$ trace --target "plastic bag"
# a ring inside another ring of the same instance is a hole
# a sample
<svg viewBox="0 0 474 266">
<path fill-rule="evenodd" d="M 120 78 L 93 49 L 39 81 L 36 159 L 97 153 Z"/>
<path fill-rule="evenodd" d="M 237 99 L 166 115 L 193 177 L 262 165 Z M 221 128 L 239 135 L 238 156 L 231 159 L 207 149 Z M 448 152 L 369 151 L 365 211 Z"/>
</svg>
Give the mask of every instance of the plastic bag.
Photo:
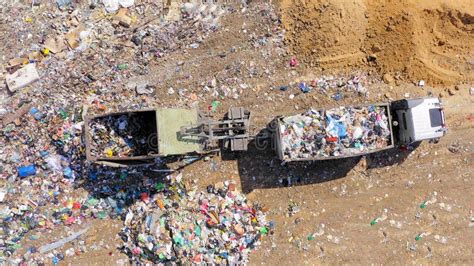
<svg viewBox="0 0 474 266">
<path fill-rule="evenodd" d="M 358 127 L 355 127 L 353 133 L 353 137 L 354 139 L 358 139 L 362 138 L 363 134 L 363 132 L 362 128 Z"/>
<path fill-rule="evenodd" d="M 102 2 L 104 5 L 107 12 L 111 12 L 112 13 L 117 11 L 119 7 L 119 0 L 102 0 Z"/>
<path fill-rule="evenodd" d="M 107 12 L 112 12 L 110 13 L 116 12 L 119 8 L 119 6 L 121 6 L 125 8 L 127 8 L 134 5 L 134 0 L 102 0 L 102 2 L 104 5 Z"/>
<path fill-rule="evenodd" d="M 134 5 L 134 0 L 119 0 L 119 3 L 122 7 L 127 8 Z"/>
<path fill-rule="evenodd" d="M 63 172 L 63 168 L 61 164 L 61 157 L 57 155 L 48 156 L 45 160 L 47 162 L 49 169 L 53 170 L 53 172 Z"/>
</svg>

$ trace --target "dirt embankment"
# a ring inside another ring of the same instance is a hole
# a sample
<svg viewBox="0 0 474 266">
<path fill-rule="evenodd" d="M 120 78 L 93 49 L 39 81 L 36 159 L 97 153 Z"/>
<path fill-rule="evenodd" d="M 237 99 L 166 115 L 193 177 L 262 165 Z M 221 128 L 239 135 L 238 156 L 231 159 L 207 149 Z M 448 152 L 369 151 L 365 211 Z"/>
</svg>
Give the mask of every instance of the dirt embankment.
<svg viewBox="0 0 474 266">
<path fill-rule="evenodd" d="M 450 1 L 423 1 L 409 0 L 399 1 L 337 0 L 333 1 L 309 0 L 281 0 L 282 21 L 287 32 L 286 40 L 296 55 L 311 66 L 317 66 L 327 70 L 338 70 L 351 67 L 374 69 L 381 75 L 386 73 L 408 81 L 423 79 L 434 85 L 445 85 L 474 81 L 474 6 L 470 0 Z"/>
</svg>

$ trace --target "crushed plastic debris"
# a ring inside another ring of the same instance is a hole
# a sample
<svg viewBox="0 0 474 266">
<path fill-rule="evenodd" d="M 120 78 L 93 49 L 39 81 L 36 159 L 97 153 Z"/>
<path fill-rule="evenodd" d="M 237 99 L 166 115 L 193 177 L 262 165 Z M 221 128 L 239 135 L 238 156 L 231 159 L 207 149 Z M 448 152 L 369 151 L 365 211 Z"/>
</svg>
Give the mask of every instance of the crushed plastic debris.
<svg viewBox="0 0 474 266">
<path fill-rule="evenodd" d="M 421 203 L 419 207 L 422 209 L 426 208 L 429 205 L 433 204 L 437 202 L 437 193 L 438 192 L 434 191 L 428 200 L 426 200 Z"/>
<path fill-rule="evenodd" d="M 249 202 L 244 195 L 235 190 L 235 185 L 227 181 L 214 185 L 209 185 L 206 191 L 198 191 L 194 185 L 178 182 L 176 176 L 168 176 L 159 193 L 150 198 L 145 199 L 131 207 L 125 218 L 121 235 L 125 242 L 123 249 L 129 256 L 138 261 L 150 261 L 154 263 L 165 262 L 188 263 L 231 264 L 248 263 L 248 253 L 258 246 L 261 238 L 271 232 L 272 228 L 266 220 L 265 215 L 260 205 Z"/>
</svg>

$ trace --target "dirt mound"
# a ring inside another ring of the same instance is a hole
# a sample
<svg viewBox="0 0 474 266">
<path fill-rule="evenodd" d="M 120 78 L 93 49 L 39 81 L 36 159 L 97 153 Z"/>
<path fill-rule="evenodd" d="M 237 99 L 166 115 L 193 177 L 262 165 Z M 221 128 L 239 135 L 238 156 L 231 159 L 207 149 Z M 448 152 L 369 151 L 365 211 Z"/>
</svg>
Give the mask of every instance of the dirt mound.
<svg viewBox="0 0 474 266">
<path fill-rule="evenodd" d="M 286 40 L 301 61 L 329 69 L 338 70 L 349 67 L 366 68 L 375 68 L 381 76 L 386 73 L 411 81 L 421 79 L 427 80 L 431 84 L 450 84 L 474 80 L 474 6 L 468 4 L 469 0 L 456 1 L 452 3 L 444 1 L 419 1 L 413 0 L 397 1 L 339 0 L 335 1 L 307 0 L 281 0 L 282 21 L 287 31 Z"/>
<path fill-rule="evenodd" d="M 316 62 L 324 65 L 338 63 L 335 65 L 360 63 L 364 55 L 361 51 L 365 38 L 365 32 L 367 31 L 368 21 L 365 17 L 366 9 L 362 0 L 358 0 L 345 3 L 346 1 L 339 0 L 330 2 L 312 1 L 282 1 L 282 17 L 287 33 L 287 41 L 301 57 L 302 61 Z"/>
</svg>

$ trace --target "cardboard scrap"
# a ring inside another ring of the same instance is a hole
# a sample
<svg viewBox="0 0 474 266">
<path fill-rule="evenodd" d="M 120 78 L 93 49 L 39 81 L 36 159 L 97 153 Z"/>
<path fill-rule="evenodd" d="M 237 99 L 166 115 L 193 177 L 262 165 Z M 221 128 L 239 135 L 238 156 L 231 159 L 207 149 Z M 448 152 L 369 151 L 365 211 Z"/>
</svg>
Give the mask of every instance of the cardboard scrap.
<svg viewBox="0 0 474 266">
<path fill-rule="evenodd" d="M 31 106 L 29 104 L 25 104 L 16 111 L 17 112 L 7 114 L 3 116 L 2 121 L 3 126 L 5 126 L 13 122 L 17 119 L 25 115 L 29 111 Z"/>
<path fill-rule="evenodd" d="M 121 25 L 125 27 L 130 27 L 130 26 L 132 22 L 132 18 L 127 15 L 128 11 L 128 9 L 126 8 L 121 8 L 115 16 L 115 18 L 119 23 Z"/>
<path fill-rule="evenodd" d="M 71 30 L 65 35 L 65 38 L 67 43 L 71 49 L 74 49 L 78 47 L 80 43 L 78 42 L 80 42 L 79 37 L 80 39 L 80 32 L 84 30 L 82 26 L 78 26 L 78 27 Z"/>
<path fill-rule="evenodd" d="M 23 67 L 12 74 L 10 74 L 6 75 L 6 82 L 8 87 L 11 92 L 15 92 L 15 91 L 24 87 L 38 80 L 39 80 L 39 75 L 36 69 L 36 68 L 35 64 L 28 64 Z"/>
<path fill-rule="evenodd" d="M 54 54 L 58 53 L 67 48 L 64 43 L 64 41 L 58 41 L 58 40 L 54 38 L 50 38 L 45 41 L 44 48 L 49 49 L 50 52 Z"/>
<path fill-rule="evenodd" d="M 24 58 L 15 58 L 10 60 L 9 59 L 8 66 L 10 68 L 14 68 L 12 67 L 20 66 L 24 64 L 28 63 L 28 59 Z"/>
<path fill-rule="evenodd" d="M 30 61 L 42 61 L 44 57 L 43 56 L 41 53 L 41 52 L 36 51 L 31 53 L 28 56 Z"/>
</svg>

